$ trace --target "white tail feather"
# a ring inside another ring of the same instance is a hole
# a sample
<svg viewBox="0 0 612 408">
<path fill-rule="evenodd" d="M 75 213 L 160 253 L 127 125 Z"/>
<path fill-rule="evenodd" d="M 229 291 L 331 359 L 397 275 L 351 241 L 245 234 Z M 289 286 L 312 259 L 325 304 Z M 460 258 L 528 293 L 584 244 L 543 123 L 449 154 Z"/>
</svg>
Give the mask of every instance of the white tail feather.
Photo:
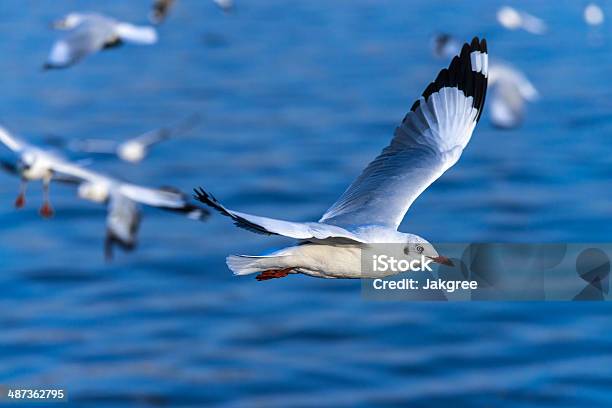
<svg viewBox="0 0 612 408">
<path fill-rule="evenodd" d="M 226 258 L 226 263 L 230 270 L 236 275 L 245 275 L 257 273 L 272 269 L 277 269 L 281 268 L 279 260 L 284 257 L 275 255 L 271 256 L 257 256 L 235 255 L 231 255 Z"/>
</svg>

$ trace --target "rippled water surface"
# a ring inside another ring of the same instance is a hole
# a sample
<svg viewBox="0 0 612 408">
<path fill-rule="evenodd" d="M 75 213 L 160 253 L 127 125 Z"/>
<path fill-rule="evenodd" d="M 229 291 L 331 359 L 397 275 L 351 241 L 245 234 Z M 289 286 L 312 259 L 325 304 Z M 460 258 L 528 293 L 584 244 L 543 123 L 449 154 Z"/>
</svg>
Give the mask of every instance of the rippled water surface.
<svg viewBox="0 0 612 408">
<path fill-rule="evenodd" d="M 181 0 L 160 31 L 160 43 L 152 47 L 126 46 L 93 56 L 68 71 L 42 72 L 40 68 L 56 35 L 48 30 L 49 22 L 70 10 L 96 10 L 133 22 L 145 22 L 149 1 L 2 1 L 0 5 L 0 118 L 5 126 L 39 144 L 50 135 L 122 139 L 199 112 L 203 119 L 199 128 L 184 139 L 166 142 L 139 167 L 102 159 L 91 166 L 148 186 L 173 185 L 186 191 L 203 184 L 231 208 L 294 220 L 316 220 L 389 140 L 394 128 L 444 63 L 430 55 L 430 35 L 445 30 L 463 39 L 486 34 L 491 54 L 524 69 L 541 93 L 520 129 L 502 132 L 491 127 L 486 112 L 460 162 L 423 194 L 411 209 L 401 228 L 435 241 L 586 242 L 611 241 L 612 101 L 610 22 L 595 31 L 582 22 L 582 2 L 514 2 L 547 20 L 550 30 L 544 37 L 502 30 L 494 21 L 498 2 L 388 1 L 266 1 L 238 0 L 236 12 L 225 15 L 206 0 Z M 223 263 L 229 253 L 257 254 L 289 242 L 238 230 L 221 216 L 199 223 L 150 209 L 145 210 L 138 251 L 106 263 L 102 255 L 105 208 L 75 200 L 75 191 L 65 186 L 51 186 L 57 217 L 48 221 L 38 219 L 39 185 L 30 185 L 27 209 L 17 212 L 12 209 L 18 180 L 0 174 L 0 385 L 64 386 L 71 401 L 79 405 L 194 406 L 389 405 L 427 406 L 447 403 L 456 406 L 612 406 L 612 331 L 609 305 L 564 303 L 401 303 L 364 301 L 357 281 L 330 281 L 297 276 L 266 282 L 233 277 Z"/>
</svg>

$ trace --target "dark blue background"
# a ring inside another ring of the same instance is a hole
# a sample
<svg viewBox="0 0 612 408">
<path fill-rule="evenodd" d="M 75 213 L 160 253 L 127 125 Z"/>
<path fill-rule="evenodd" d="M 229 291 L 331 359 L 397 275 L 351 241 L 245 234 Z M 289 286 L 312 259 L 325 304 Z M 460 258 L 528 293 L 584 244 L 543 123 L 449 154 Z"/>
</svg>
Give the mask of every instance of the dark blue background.
<svg viewBox="0 0 612 408">
<path fill-rule="evenodd" d="M 93 56 L 66 71 L 39 71 L 56 35 L 47 28 L 50 21 L 71 10 L 100 11 L 128 21 L 146 23 L 149 1 L 62 1 L 3 0 L 0 6 L 0 121 L 35 143 L 50 135 L 122 139 L 200 112 L 204 123 L 188 138 L 163 144 L 140 167 L 106 161 L 92 166 L 149 186 L 174 185 L 187 191 L 202 184 L 233 209 L 294 220 L 316 220 L 391 137 L 394 128 L 444 63 L 430 54 L 430 35 L 445 30 L 463 39 L 486 35 L 491 55 L 521 67 L 540 91 L 541 100 L 530 105 L 523 128 L 497 132 L 489 123 L 486 112 L 461 160 L 415 202 L 401 228 L 433 241 L 586 242 L 611 240 L 612 100 L 610 25 L 593 30 L 582 21 L 583 1 L 514 2 L 546 20 L 551 28 L 544 37 L 504 30 L 494 21 L 498 2 L 344 0 L 239 1 L 236 12 L 226 16 L 207 0 L 180 0 L 160 32 L 160 43 L 151 47 L 127 46 Z M 217 216 L 202 224 L 147 208 L 137 253 L 119 256 L 111 265 L 102 260 L 105 208 L 77 200 L 71 188 L 51 186 L 57 216 L 49 221 L 38 219 L 39 185 L 30 185 L 27 209 L 18 213 L 11 208 L 19 185 L 13 177 L 0 175 L 0 385 L 64 386 L 72 402 L 150 406 L 259 404 L 263 406 L 381 404 L 419 406 L 446 403 L 456 406 L 609 406 L 612 402 L 612 337 L 609 305 L 565 303 L 378 303 L 362 300 L 359 281 L 322 280 L 299 276 L 262 283 L 232 276 L 223 263 L 229 253 L 256 254 L 291 243 L 281 238 L 259 236 L 234 228 L 228 220 Z"/>
</svg>

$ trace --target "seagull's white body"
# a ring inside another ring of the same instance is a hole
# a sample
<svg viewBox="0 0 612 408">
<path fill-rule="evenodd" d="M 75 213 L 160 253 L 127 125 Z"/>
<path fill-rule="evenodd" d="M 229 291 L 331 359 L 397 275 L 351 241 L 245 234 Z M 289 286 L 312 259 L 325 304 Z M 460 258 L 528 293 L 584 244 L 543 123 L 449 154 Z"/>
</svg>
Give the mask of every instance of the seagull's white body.
<svg viewBox="0 0 612 408">
<path fill-rule="evenodd" d="M 54 23 L 55 29 L 66 30 L 66 34 L 54 44 L 48 57 L 45 68 L 63 68 L 75 64 L 88 55 L 126 42 L 145 45 L 154 44 L 157 40 L 157 34 L 154 27 L 138 26 L 116 20 L 100 14 L 92 13 L 71 13 Z"/>
<path fill-rule="evenodd" d="M 117 150 L 117 155 L 121 160 L 133 163 L 138 163 L 142 161 L 145 157 L 148 151 L 145 145 L 136 141 L 130 141 L 120 144 Z"/>
<path fill-rule="evenodd" d="M 318 222 L 298 223 L 256 216 L 227 209 L 203 189 L 196 190 L 196 198 L 231 218 L 237 226 L 259 233 L 280 235 L 298 240 L 299 244 L 262 257 L 242 256 L 230 256 L 227 260 L 228 267 L 237 275 L 260 273 L 259 280 L 283 277 L 290 273 L 300 273 L 321 278 L 367 278 L 387 276 L 387 272 L 364 276 L 361 266 L 361 251 L 373 244 L 403 244 L 407 259 L 419 259 L 424 256 L 436 262 L 448 264 L 449 260 L 439 255 L 430 243 L 418 236 L 397 231 L 406 212 L 417 197 L 458 160 L 469 141 L 482 111 L 487 86 L 488 64 L 486 42 L 475 38 L 470 45 L 465 44 L 459 56 L 455 57 L 448 68 L 441 71 L 435 81 L 430 84 L 397 128 L 391 143 L 362 173 Z"/>
<path fill-rule="evenodd" d="M 318 242 L 309 242 L 294 246 L 284 248 L 262 257 L 232 256 L 228 257 L 227 264 L 236 275 L 244 275 L 269 270 L 276 270 L 291 269 L 293 273 L 298 273 L 321 278 L 380 278 L 393 275 L 392 271 L 385 271 L 367 272 L 362 269 L 362 251 L 368 243 L 379 244 L 409 244 L 415 259 L 422 254 L 415 247 L 424 246 L 423 254 L 432 258 L 440 258 L 432 246 L 428 245 L 424 239 L 412 234 L 401 233 L 391 228 L 380 226 L 370 225 L 355 228 L 352 232 L 360 242 L 348 243 L 336 242 L 332 239 Z"/>
<path fill-rule="evenodd" d="M 25 167 L 21 173 L 21 175 L 24 179 L 32 181 L 39 180 L 51 180 L 53 174 L 51 170 L 55 157 L 42 151 L 34 150 L 27 151 L 26 156 L 30 155 L 34 158 L 29 167 Z"/>
<path fill-rule="evenodd" d="M 0 141 L 17 155 L 18 162 L 14 169 L 24 180 L 44 180 L 46 187 L 54 179 L 78 185 L 78 196 L 83 199 L 98 203 L 108 204 L 107 231 L 107 255 L 110 255 L 110 246 L 114 243 L 120 243 L 126 250 L 134 247 L 140 219 L 139 203 L 145 205 L 182 213 L 193 219 L 201 219 L 209 214 L 206 210 L 189 204 L 185 195 L 179 192 L 167 189 L 153 189 L 121 181 L 111 177 L 82 167 L 55 154 L 31 145 L 12 135 L 5 129 L 0 126 Z M 49 206 L 47 195 L 44 204 Z M 23 188 L 20 197 L 24 193 Z"/>
</svg>

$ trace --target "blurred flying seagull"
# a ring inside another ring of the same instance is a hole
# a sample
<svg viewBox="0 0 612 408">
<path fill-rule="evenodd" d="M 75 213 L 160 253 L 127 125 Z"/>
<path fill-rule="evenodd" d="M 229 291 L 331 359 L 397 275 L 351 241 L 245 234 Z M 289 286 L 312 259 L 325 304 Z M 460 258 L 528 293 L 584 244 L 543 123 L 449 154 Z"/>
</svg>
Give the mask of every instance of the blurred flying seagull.
<svg viewBox="0 0 612 408">
<path fill-rule="evenodd" d="M 169 12 L 175 1 L 176 0 L 154 0 L 151 12 L 149 16 L 149 19 L 152 23 L 157 24 L 161 23 L 167 16 Z"/>
<path fill-rule="evenodd" d="M 172 126 L 164 127 L 149 131 L 133 138 L 120 142 L 102 139 L 96 139 L 66 140 L 54 138 L 52 142 L 73 151 L 81 153 L 102 154 L 116 155 L 119 159 L 133 164 L 140 163 L 148 154 L 152 147 L 164 141 L 182 134 L 186 133 L 192 129 L 199 123 L 200 119 L 199 115 L 193 115 L 176 125 Z"/>
<path fill-rule="evenodd" d="M 499 9 L 497 13 L 497 19 L 500 24 L 507 29 L 512 30 L 522 29 L 530 33 L 539 35 L 544 34 L 547 30 L 547 24 L 541 19 L 524 11 L 520 11 L 508 6 L 504 6 Z"/>
<path fill-rule="evenodd" d="M 424 190 L 457 162 L 469 141 L 482 112 L 487 86 L 488 55 L 486 41 L 474 38 L 470 44 L 464 44 L 460 54 L 454 58 L 447 69 L 443 69 L 413 105 L 399 126 L 390 144 L 362 173 L 318 222 L 293 222 L 251 215 L 226 208 L 202 188 L 195 190 L 195 197 L 233 220 L 237 226 L 258 233 L 279 235 L 299 240 L 297 245 L 279 250 L 267 256 L 228 256 L 227 265 L 237 275 L 259 273 L 257 280 L 279 278 L 295 273 L 325 278 L 370 278 L 387 276 L 396 273 L 391 271 L 366 274 L 361 270 L 361 249 L 375 243 L 392 243 L 401 244 L 408 260 L 422 260 L 426 258 L 437 263 L 452 265 L 449 259 L 439 255 L 432 245 L 420 236 L 398 232 L 398 228 L 409 207 Z"/>
<path fill-rule="evenodd" d="M 174 4 L 176 0 L 154 0 L 151 12 L 149 16 L 150 21 L 155 24 L 159 24 L 164 21 Z M 234 4 L 233 0 L 212 0 L 216 5 L 224 11 L 227 12 L 234 8 Z"/>
<path fill-rule="evenodd" d="M 53 24 L 54 28 L 66 31 L 65 35 L 54 44 L 44 66 L 45 69 L 64 68 L 79 62 L 82 58 L 99 51 L 117 46 L 125 42 L 148 45 L 157 42 L 157 33 L 153 27 L 133 25 L 129 23 L 121 22 L 109 17 L 100 14 L 90 13 L 70 13 Z"/>
<path fill-rule="evenodd" d="M 604 22 L 605 16 L 603 11 L 600 6 L 594 3 L 589 3 L 585 8 L 583 13 L 584 19 L 586 23 L 592 26 L 596 26 L 600 25 Z"/>
<path fill-rule="evenodd" d="M 107 256 L 111 255 L 112 245 L 117 243 L 130 250 L 134 247 L 140 219 L 139 204 L 181 213 L 192 219 L 203 219 L 209 214 L 208 210 L 191 204 L 185 195 L 173 189 L 154 189 L 124 182 L 82 167 L 65 159 L 54 153 L 31 145 L 12 135 L 5 129 L 0 126 L 0 141 L 17 155 L 16 163 L 3 162 L 3 167 L 21 177 L 22 183 L 15 205 L 18 209 L 25 205 L 25 187 L 28 180 L 42 180 L 44 188 L 44 203 L 39 213 L 45 218 L 54 215 L 49 200 L 49 185 L 52 180 L 78 184 L 78 196 L 89 201 L 108 204 L 106 250 Z"/>
<path fill-rule="evenodd" d="M 141 217 L 140 204 L 182 214 L 193 220 L 203 220 L 209 215 L 209 211 L 194 205 L 190 203 L 187 196 L 176 189 L 170 188 L 153 189 L 121 181 L 106 175 L 67 163 L 59 166 L 56 172 L 69 176 L 72 180 L 64 178 L 64 182 L 79 183 L 78 196 L 83 199 L 97 203 L 107 204 L 108 212 L 106 223 L 105 255 L 107 259 L 111 259 L 113 255 L 113 246 L 118 245 L 127 252 L 135 249 Z"/>
<path fill-rule="evenodd" d="M 233 0 L 213 0 L 214 3 L 221 9 L 226 12 L 233 10 L 235 6 Z"/>
<path fill-rule="evenodd" d="M 13 162 L 3 161 L 3 168 L 12 172 L 21 178 L 21 183 L 18 196 L 15 201 L 15 207 L 19 209 L 25 205 L 25 194 L 28 181 L 41 180 L 43 184 L 43 203 L 40 209 L 40 215 L 45 218 L 49 218 L 54 214 L 49 199 L 49 186 L 53 176 L 53 167 L 54 163 L 63 161 L 63 158 L 53 152 L 40 149 L 25 142 L 9 133 L 6 129 L 0 126 L 0 142 L 15 154 Z"/>
<path fill-rule="evenodd" d="M 497 61 L 490 65 L 489 74 L 489 82 L 492 94 L 489 105 L 491 122 L 495 126 L 499 128 L 510 129 L 518 127 L 523 121 L 525 109 L 525 102 L 532 102 L 538 99 L 539 95 L 537 90 L 521 71 L 511 65 Z"/>
<path fill-rule="evenodd" d="M 532 102 L 540 98 L 537 90 L 522 71 L 508 63 L 497 60 L 491 59 L 488 71 L 488 84 L 491 95 L 488 102 L 490 119 L 494 126 L 507 129 L 518 127 L 523 122 L 526 102 Z M 451 58 L 459 52 L 459 42 L 449 34 L 444 33 L 434 36 L 432 41 L 434 56 L 441 58 Z"/>
</svg>

